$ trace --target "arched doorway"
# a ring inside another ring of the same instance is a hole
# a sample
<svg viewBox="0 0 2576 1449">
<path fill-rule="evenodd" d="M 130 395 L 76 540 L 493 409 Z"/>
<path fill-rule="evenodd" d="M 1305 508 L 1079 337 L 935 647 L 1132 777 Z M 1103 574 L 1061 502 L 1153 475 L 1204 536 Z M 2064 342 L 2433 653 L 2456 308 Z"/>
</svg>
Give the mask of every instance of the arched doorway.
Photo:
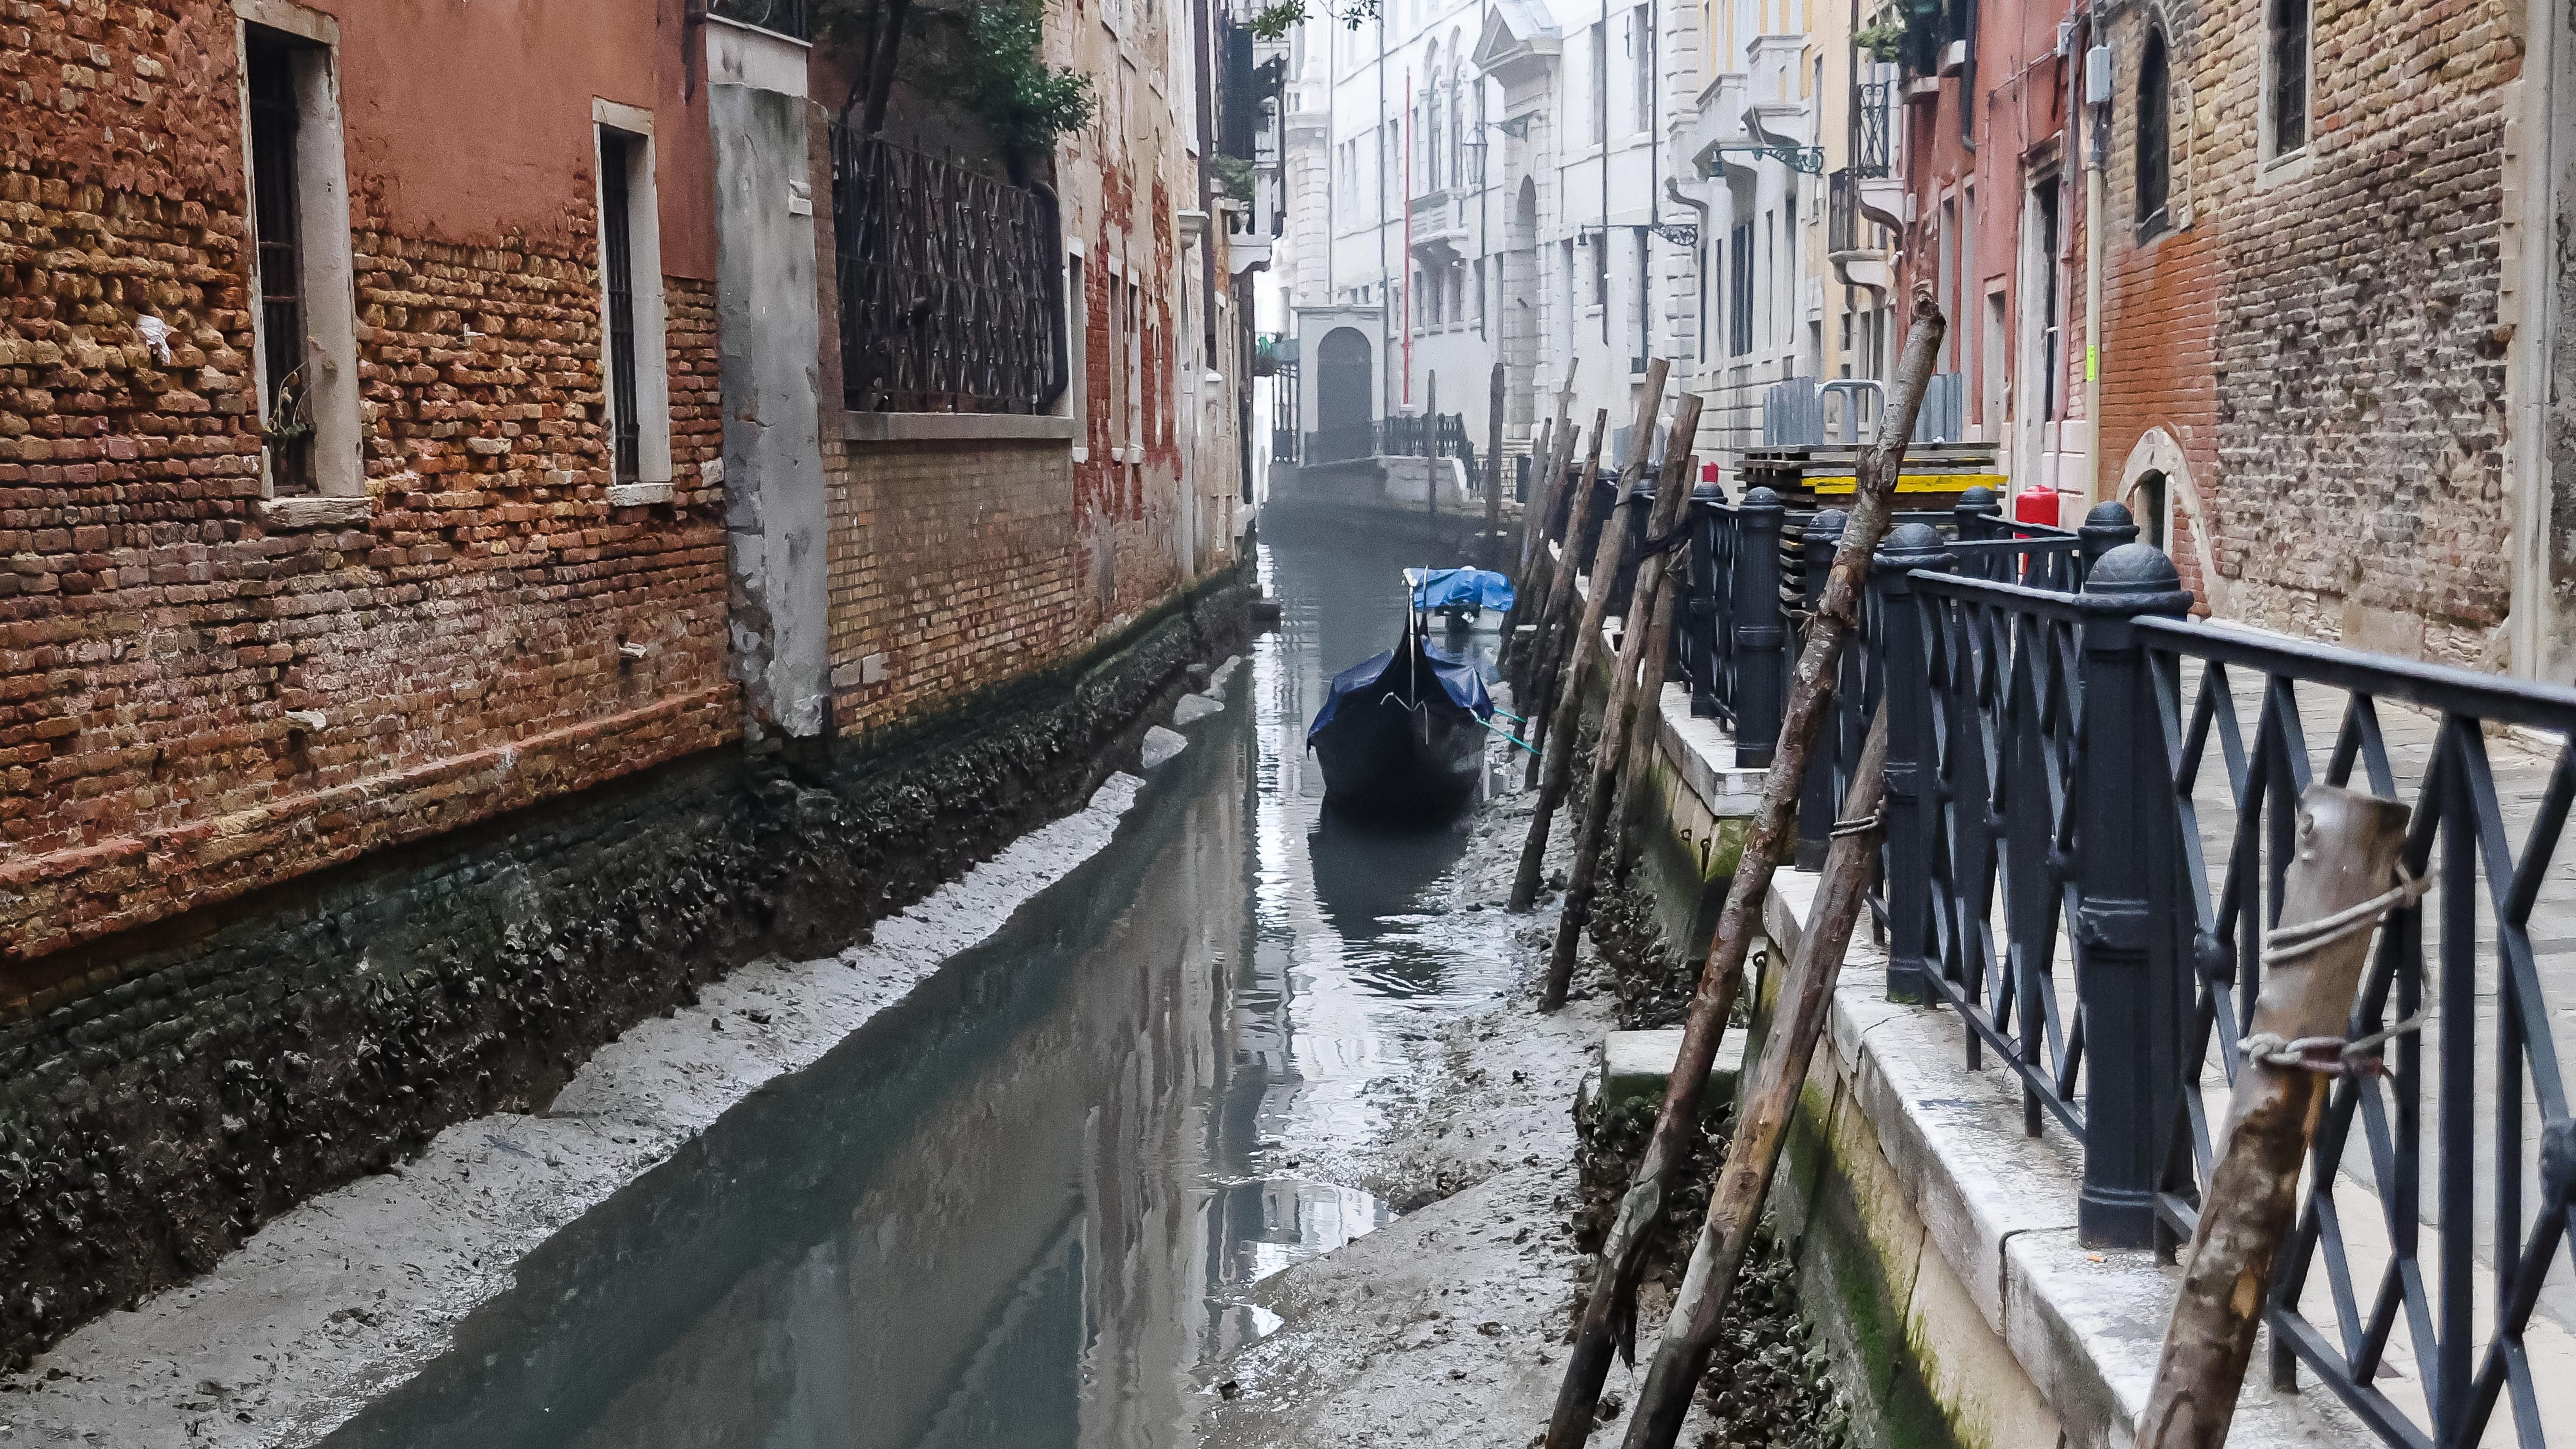
<svg viewBox="0 0 2576 1449">
<path fill-rule="evenodd" d="M 1347 326 L 1334 328 L 1323 339 L 1316 353 L 1317 425 L 1319 432 L 1332 433 L 1345 429 L 1366 427 L 1372 419 L 1372 357 L 1366 336 L 1358 330 Z"/>
</svg>

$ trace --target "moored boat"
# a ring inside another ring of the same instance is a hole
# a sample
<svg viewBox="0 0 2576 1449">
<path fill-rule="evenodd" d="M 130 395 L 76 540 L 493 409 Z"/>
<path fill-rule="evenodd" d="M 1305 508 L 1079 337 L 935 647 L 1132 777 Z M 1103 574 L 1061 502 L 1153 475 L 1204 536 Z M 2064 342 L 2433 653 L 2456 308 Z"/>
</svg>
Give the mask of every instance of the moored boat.
<svg viewBox="0 0 2576 1449">
<path fill-rule="evenodd" d="M 1474 665 L 1432 647 L 1409 618 L 1403 643 L 1338 673 L 1309 731 L 1308 742 L 1319 758 L 1325 776 L 1327 805 L 1341 811 L 1385 818 L 1432 818 L 1454 813 L 1474 792 L 1481 778 L 1492 701 Z"/>
</svg>

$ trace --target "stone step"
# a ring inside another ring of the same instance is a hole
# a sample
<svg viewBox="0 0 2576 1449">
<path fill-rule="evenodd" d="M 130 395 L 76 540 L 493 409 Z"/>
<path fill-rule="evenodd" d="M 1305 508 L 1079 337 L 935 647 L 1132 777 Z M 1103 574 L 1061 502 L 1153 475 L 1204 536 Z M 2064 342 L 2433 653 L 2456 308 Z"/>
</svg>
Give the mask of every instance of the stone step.
<svg viewBox="0 0 2576 1449">
<path fill-rule="evenodd" d="M 1654 1106 L 1662 1101 L 1685 1030 L 1679 1026 L 1665 1029 L 1609 1032 L 1605 1037 L 1600 1071 L 1589 1085 L 1593 1101 L 1617 1108 L 1639 1100 Z M 1748 1038 L 1744 1028 L 1732 1027 L 1724 1034 L 1703 1100 L 1703 1110 L 1733 1100 Z"/>
</svg>

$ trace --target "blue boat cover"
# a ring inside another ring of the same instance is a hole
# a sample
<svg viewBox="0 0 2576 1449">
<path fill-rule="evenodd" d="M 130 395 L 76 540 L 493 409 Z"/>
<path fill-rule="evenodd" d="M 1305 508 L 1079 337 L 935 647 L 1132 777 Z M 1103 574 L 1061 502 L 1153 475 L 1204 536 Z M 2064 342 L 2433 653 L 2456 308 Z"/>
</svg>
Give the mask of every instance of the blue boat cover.
<svg viewBox="0 0 2576 1449">
<path fill-rule="evenodd" d="M 1452 703 L 1483 720 L 1491 717 L 1494 707 L 1483 680 L 1473 664 L 1425 643 L 1422 649 L 1441 688 Z M 1308 737 L 1309 742 L 1333 720 L 1341 700 L 1378 682 L 1395 660 L 1395 650 L 1383 651 L 1333 676 L 1326 700 L 1310 726 Z"/>
<path fill-rule="evenodd" d="M 1514 599 L 1514 589 L 1509 579 L 1499 572 L 1470 568 L 1446 568 L 1426 570 L 1406 570 L 1406 577 L 1414 586 L 1414 606 L 1418 611 L 1464 604 L 1499 612 L 1509 611 Z"/>
</svg>

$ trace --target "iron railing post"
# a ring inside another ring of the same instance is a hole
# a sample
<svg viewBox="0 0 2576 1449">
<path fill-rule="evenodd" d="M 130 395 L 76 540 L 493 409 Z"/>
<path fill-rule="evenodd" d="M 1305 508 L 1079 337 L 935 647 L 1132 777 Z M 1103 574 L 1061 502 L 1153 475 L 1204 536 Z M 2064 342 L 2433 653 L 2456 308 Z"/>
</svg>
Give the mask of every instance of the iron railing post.
<svg viewBox="0 0 2576 1449">
<path fill-rule="evenodd" d="M 2085 1166 L 2078 1207 L 2079 1238 L 2090 1247 L 2155 1247 L 2162 1136 L 2180 1107 L 2184 1027 L 2175 931 L 2161 927 L 2176 909 L 2177 853 L 2171 779 L 2149 660 L 2133 620 L 2142 615 L 2188 613 L 2191 601 L 2171 560 L 2150 545 L 2128 543 L 2097 556 L 2083 591 L 2089 606 L 2081 627 L 2079 772 L 2069 796 L 2078 900 L 2073 921 L 2078 1018 L 2085 1035 Z"/>
<path fill-rule="evenodd" d="M 1769 767 L 1774 757 L 1786 695 L 1785 632 L 1780 605 L 1780 538 L 1785 508 L 1775 491 L 1759 485 L 1746 492 L 1738 506 L 1739 533 L 1732 573 L 1731 652 L 1735 667 L 1733 698 L 1737 765 L 1747 768 Z"/>
<path fill-rule="evenodd" d="M 1795 867 L 1807 871 L 1822 870 L 1829 847 L 1830 831 L 1839 796 L 1837 786 L 1838 762 L 1845 757 L 1849 724 L 1860 704 L 1853 696 L 1858 673 L 1851 663 L 1865 641 L 1853 640 L 1847 643 L 1824 733 L 1811 754 L 1805 780 L 1801 782 Z M 1818 608 L 1848 516 L 1842 509 L 1822 509 L 1806 521 L 1801 536 L 1803 609 L 1810 619 Z"/>
<path fill-rule="evenodd" d="M 1873 560 L 1870 580 L 1873 660 L 1880 673 L 1879 708 L 1886 712 L 1888 738 L 1882 811 L 1888 936 L 1887 1000 L 1918 1004 L 1931 999 L 1927 950 L 1930 943 L 1933 834 L 1939 819 L 1935 782 L 1934 706 L 1921 602 L 1913 590 L 1909 571 L 1943 566 L 1943 537 L 1929 524 L 1908 523 L 1890 532 Z"/>
<path fill-rule="evenodd" d="M 1697 484 L 1688 514 L 1690 533 L 1688 564 L 1688 610 L 1680 654 L 1690 689 L 1691 715 L 1697 718 L 1715 717 L 1719 703 L 1715 675 L 1717 656 L 1714 634 L 1721 616 L 1715 572 L 1716 532 L 1725 524 L 1721 491 L 1713 481 Z"/>
<path fill-rule="evenodd" d="M 2094 564 L 2114 549 L 2138 540 L 2140 531 L 2129 510 L 2117 501 L 2106 501 L 2092 507 L 2079 529 L 2078 572 L 2072 577 L 2057 581 L 2048 586 L 2070 591 L 2081 589 Z"/>
<path fill-rule="evenodd" d="M 1965 490 L 1953 506 L 1954 535 L 1960 543 L 1979 542 L 2002 536 L 1997 525 L 2002 511 L 1991 490 L 1980 485 Z M 2008 561 L 1980 552 L 1964 559 L 1960 571 L 1968 576 L 2019 582 Z"/>
</svg>

